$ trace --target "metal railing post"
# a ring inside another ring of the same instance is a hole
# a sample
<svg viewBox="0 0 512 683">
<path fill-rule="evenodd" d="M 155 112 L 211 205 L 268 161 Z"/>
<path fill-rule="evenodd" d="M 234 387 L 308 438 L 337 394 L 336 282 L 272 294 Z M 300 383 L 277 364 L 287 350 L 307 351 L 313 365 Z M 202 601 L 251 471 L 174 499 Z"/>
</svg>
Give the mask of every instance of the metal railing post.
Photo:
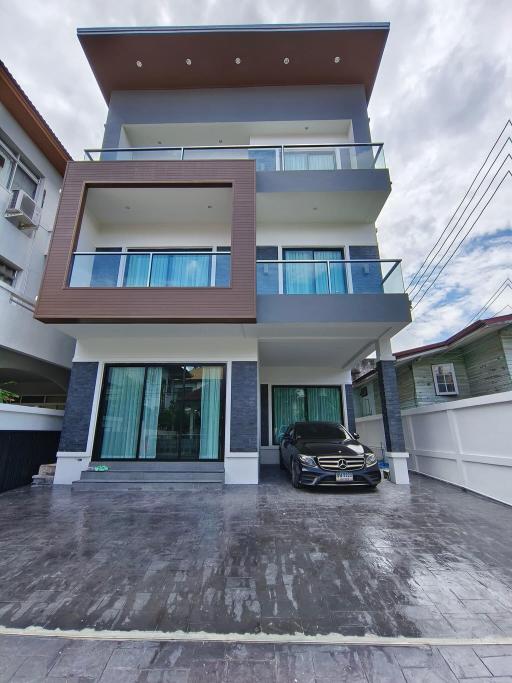
<svg viewBox="0 0 512 683">
<path fill-rule="evenodd" d="M 326 259 L 327 271 L 328 291 L 328 293 L 332 293 L 331 290 L 331 278 L 330 261 Z"/>
<path fill-rule="evenodd" d="M 152 267 L 153 255 L 152 251 L 149 255 L 148 271 L 147 284 L 146 286 L 149 287 L 151 286 L 151 279 Z"/>
</svg>

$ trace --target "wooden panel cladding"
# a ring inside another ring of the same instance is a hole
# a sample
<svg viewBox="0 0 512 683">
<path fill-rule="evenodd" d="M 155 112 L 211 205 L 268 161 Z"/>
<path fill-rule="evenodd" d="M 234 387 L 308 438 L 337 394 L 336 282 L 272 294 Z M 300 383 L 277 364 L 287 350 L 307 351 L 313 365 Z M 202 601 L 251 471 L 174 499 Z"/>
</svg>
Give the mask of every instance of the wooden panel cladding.
<svg viewBox="0 0 512 683">
<path fill-rule="evenodd" d="M 204 161 L 124 161 L 70 162 L 67 167 L 60 202 L 35 316 L 39 320 L 52 323 L 73 322 L 256 322 L 255 163 L 248 160 L 208 160 Z M 231 236 L 231 286 L 227 288 L 72 288 L 67 286 L 68 271 L 78 235 L 88 187 L 180 187 L 185 186 L 231 186 L 233 193 Z"/>
</svg>

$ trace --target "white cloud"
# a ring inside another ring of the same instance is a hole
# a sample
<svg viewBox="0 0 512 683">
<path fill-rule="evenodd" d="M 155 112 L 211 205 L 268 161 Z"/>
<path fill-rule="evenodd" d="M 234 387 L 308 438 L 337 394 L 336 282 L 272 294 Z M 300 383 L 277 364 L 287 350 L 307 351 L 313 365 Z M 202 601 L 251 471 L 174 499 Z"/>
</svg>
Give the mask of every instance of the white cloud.
<svg viewBox="0 0 512 683">
<path fill-rule="evenodd" d="M 388 258 L 402 257 L 407 279 L 414 273 L 449 219 L 500 129 L 512 113 L 512 62 L 509 33 L 512 22 L 511 0 L 461 0 L 455 3 L 444 0 L 314 0 L 250 1 L 180 0 L 170 1 L 96 0 L 71 4 L 68 0 L 26 1 L 0 4 L 0 39 L 4 61 L 75 158 L 81 158 L 83 148 L 100 146 L 107 110 L 75 34 L 77 26 L 360 21 L 391 21 L 391 32 L 369 109 L 374 140 L 383 141 L 394 188 L 378 222 L 381 255 Z M 499 237 L 503 229 L 511 226 L 511 182 L 506 182 L 472 233 L 472 240 L 441 276 L 439 284 L 416 310 L 416 321 L 395 340 L 395 348 L 437 340 L 465 324 L 493 293 L 512 268 L 511 242 Z M 450 302 L 444 301 L 451 291 Z"/>
</svg>

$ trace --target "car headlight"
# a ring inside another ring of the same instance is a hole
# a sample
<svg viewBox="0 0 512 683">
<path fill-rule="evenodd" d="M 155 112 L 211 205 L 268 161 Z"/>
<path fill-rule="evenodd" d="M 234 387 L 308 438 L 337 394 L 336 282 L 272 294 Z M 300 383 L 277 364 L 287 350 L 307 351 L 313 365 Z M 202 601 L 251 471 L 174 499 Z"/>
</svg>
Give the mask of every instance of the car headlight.
<svg viewBox="0 0 512 683">
<path fill-rule="evenodd" d="M 311 466 L 315 467 L 316 465 L 315 457 L 307 455 L 299 454 L 299 459 L 301 463 L 307 466 Z"/>
<path fill-rule="evenodd" d="M 374 465 L 377 464 L 377 459 L 376 455 L 372 452 L 368 452 L 365 456 L 366 467 L 369 467 Z"/>
</svg>

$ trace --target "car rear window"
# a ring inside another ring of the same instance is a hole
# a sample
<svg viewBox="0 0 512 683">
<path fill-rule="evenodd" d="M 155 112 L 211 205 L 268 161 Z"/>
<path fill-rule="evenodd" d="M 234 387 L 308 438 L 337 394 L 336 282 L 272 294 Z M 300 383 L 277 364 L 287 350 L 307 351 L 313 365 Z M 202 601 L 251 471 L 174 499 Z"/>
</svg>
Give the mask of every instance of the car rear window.
<svg viewBox="0 0 512 683">
<path fill-rule="evenodd" d="M 350 438 L 347 432 L 340 425 L 325 423 L 304 423 L 302 424 L 297 424 L 295 429 L 297 438 L 322 439 L 331 439 L 342 440 Z"/>
</svg>

